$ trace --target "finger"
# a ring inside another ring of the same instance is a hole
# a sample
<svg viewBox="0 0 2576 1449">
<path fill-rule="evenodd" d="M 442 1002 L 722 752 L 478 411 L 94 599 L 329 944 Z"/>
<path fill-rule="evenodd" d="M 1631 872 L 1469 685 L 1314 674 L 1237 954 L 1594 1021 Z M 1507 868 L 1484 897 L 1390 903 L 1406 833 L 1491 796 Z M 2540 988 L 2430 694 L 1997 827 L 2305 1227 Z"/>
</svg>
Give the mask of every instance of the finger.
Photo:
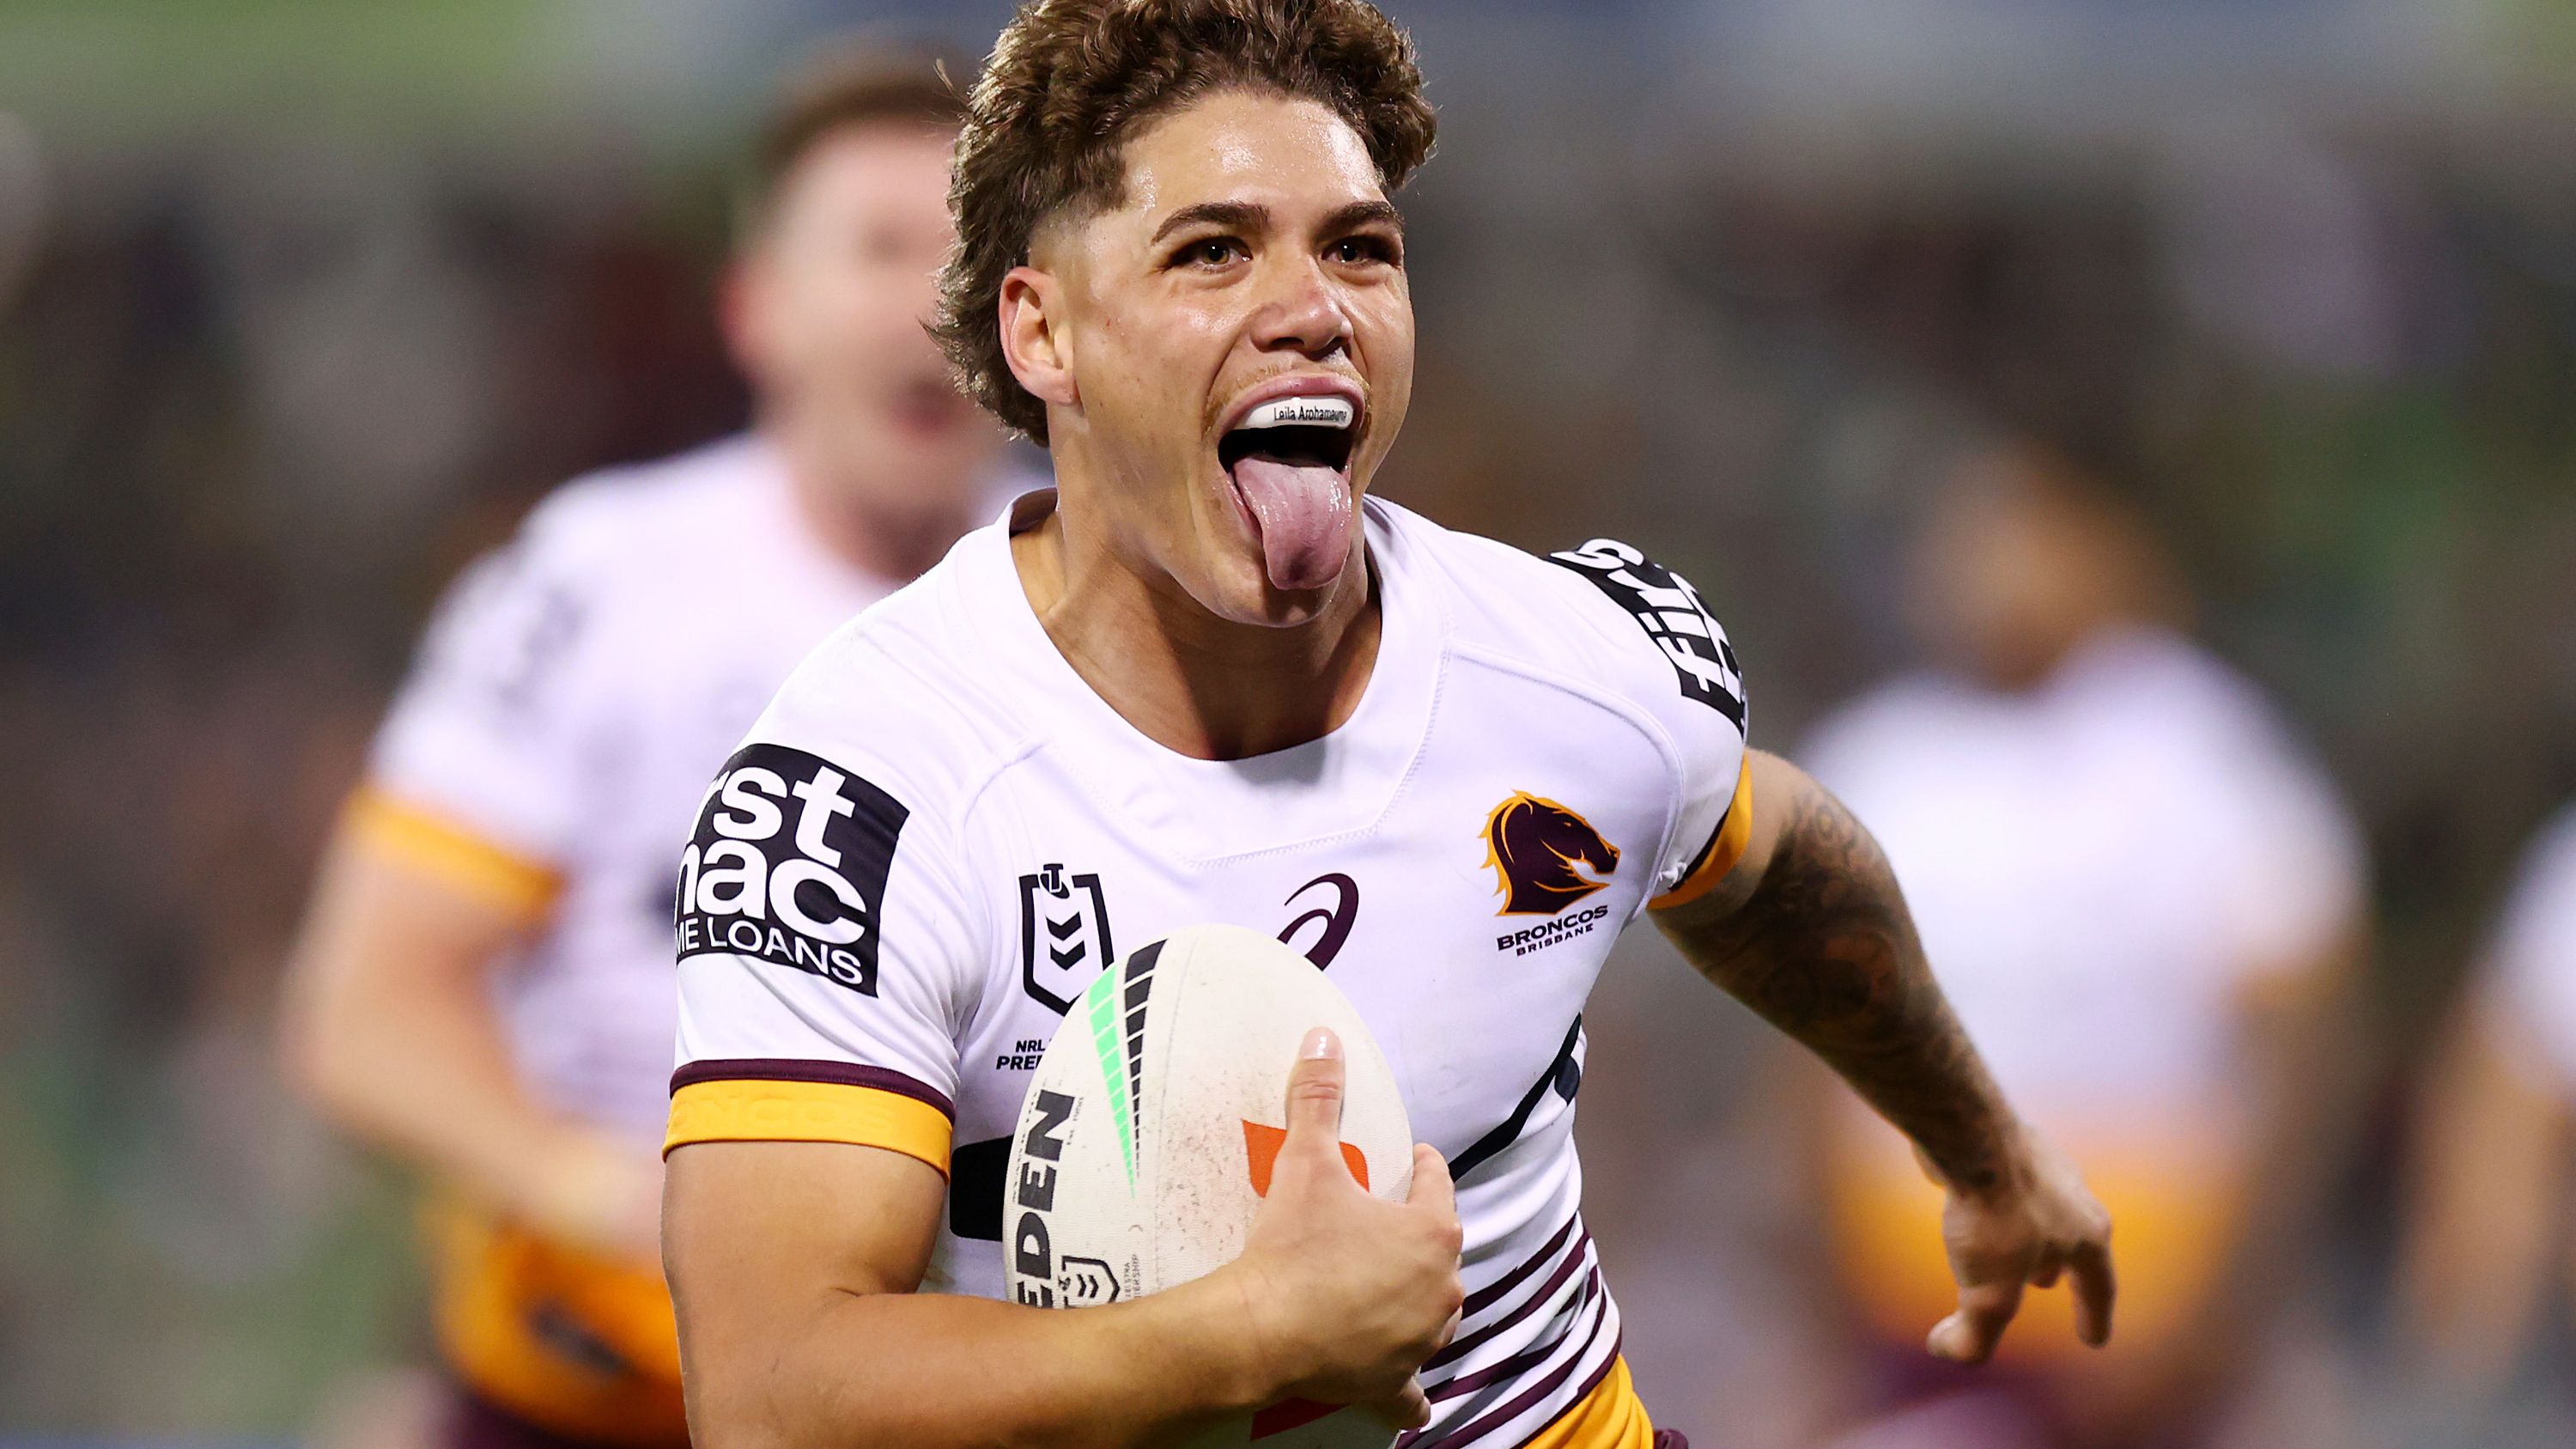
<svg viewBox="0 0 2576 1449">
<path fill-rule="evenodd" d="M 1285 1103 L 1286 1133 L 1282 1156 L 1321 1152 L 1337 1160 L 1346 1075 L 1342 1044 L 1333 1032 L 1320 1026 L 1307 1034 L 1289 1074 Z"/>
<path fill-rule="evenodd" d="M 1417 1144 L 1415 1148 L 1411 1189 L 1407 1200 L 1409 1205 L 1433 1211 L 1448 1219 L 1456 1218 L 1455 1189 L 1445 1158 L 1428 1144 Z"/>
<path fill-rule="evenodd" d="M 2022 1282 L 2018 1278 L 1961 1286 L 1958 1310 L 1936 1325 L 1927 1339 L 1927 1349 L 1933 1355 L 1956 1363 L 1979 1364 L 1990 1357 L 2019 1306 Z"/>
<path fill-rule="evenodd" d="M 2107 1242 L 2097 1240 L 2081 1244 L 2074 1250 L 2069 1259 L 2076 1301 L 2078 1335 L 2088 1346 L 2101 1347 L 2111 1338 L 2116 1283 L 2112 1258 Z"/>
<path fill-rule="evenodd" d="M 1453 1312 L 1444 1323 L 1432 1352 L 1435 1354 L 1447 1348 L 1454 1340 L 1462 1324 L 1463 1310 Z"/>
<path fill-rule="evenodd" d="M 1404 1389 L 1395 1397 L 1368 1405 L 1365 1411 L 1395 1429 L 1407 1431 L 1422 1428 L 1430 1422 L 1431 1414 L 1429 1402 L 1417 1380 L 1408 1380 Z"/>
<path fill-rule="evenodd" d="M 2028 1276 L 2029 1285 L 2043 1290 L 2054 1289 L 2067 1265 L 2066 1255 L 2052 1250 L 2041 1257 Z"/>
</svg>

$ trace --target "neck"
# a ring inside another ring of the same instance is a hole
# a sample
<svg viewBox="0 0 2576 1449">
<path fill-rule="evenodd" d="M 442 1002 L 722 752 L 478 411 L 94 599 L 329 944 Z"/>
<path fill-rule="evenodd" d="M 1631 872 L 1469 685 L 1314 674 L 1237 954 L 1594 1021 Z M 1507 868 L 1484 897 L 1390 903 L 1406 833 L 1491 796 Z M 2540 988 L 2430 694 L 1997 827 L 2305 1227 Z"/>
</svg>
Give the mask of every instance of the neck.
<svg viewBox="0 0 2576 1449">
<path fill-rule="evenodd" d="M 1324 605 L 1309 621 L 1285 626 L 1240 623 L 1216 616 L 1166 576 L 1144 574 L 1117 557 L 1099 533 L 1067 522 L 1060 510 L 1012 540 L 1015 564 L 1033 609 L 1056 647 L 1094 692 L 1143 734 L 1177 753 L 1200 759 L 1239 759 L 1286 749 L 1320 738 L 1346 721 L 1358 706 L 1376 661 L 1382 619 L 1364 552 L 1327 590 Z"/>
<path fill-rule="evenodd" d="M 761 427 L 761 436 L 776 450 L 785 469 L 798 515 L 825 551 L 859 572 L 899 583 L 913 579 L 935 564 L 973 523 L 971 502 L 955 507 L 923 506 L 917 490 L 860 475 L 830 447 L 775 424 Z"/>
<path fill-rule="evenodd" d="M 2116 630 L 2132 627 L 2141 621 L 2119 609 L 2075 609 L 2052 630 L 2024 640 L 2019 648 L 1989 650 L 1977 669 L 1989 686 L 2010 693 L 2025 693 L 2048 685 L 2083 651 Z"/>
</svg>

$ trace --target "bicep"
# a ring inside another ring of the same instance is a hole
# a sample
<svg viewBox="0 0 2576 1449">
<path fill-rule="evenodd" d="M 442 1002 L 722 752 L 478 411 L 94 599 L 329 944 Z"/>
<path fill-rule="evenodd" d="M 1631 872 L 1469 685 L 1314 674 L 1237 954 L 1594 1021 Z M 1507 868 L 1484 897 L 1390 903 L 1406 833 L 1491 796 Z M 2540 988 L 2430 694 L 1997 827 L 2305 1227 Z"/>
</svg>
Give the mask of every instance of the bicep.
<svg viewBox="0 0 2576 1449">
<path fill-rule="evenodd" d="M 916 1157 L 886 1149 L 828 1142 L 716 1141 L 678 1146 L 668 1158 L 664 1202 L 664 1266 L 676 1303 L 684 1358 L 693 1385 L 711 1403 L 736 1402 L 736 1395 L 755 1394 L 764 1365 L 785 1366 L 785 1346 L 802 1340 L 800 1329 L 847 1297 L 912 1292 L 927 1272 L 946 1192 L 946 1179 Z"/>
<path fill-rule="evenodd" d="M 1702 954 L 1693 947 L 1714 944 L 1714 938 L 1726 932 L 1734 917 L 1759 889 L 1777 855 L 1788 822 L 1804 817 L 1806 802 L 1823 791 L 1804 771 L 1777 755 L 1756 748 L 1745 751 L 1743 789 L 1735 808 L 1745 813 L 1743 847 L 1722 879 L 1684 903 L 1656 908 L 1649 913 L 1659 928 L 1696 961 Z"/>
<path fill-rule="evenodd" d="M 2450 1031 L 2426 1093 L 2425 1132 L 2432 1154 L 2472 1168 L 2465 1179 L 2491 1187 L 2502 1181 L 2540 1182 L 2553 1178 L 2568 1124 L 2561 1094 L 2536 1069 L 2540 1055 L 2518 1022 L 2503 1014 L 2492 1000 L 2474 999 Z"/>
<path fill-rule="evenodd" d="M 2409 1174 L 2409 1224 L 2398 1293 L 2410 1331 L 2444 1374 L 2462 1382 L 2493 1386 L 2509 1373 L 2546 1273 L 2553 1228 L 2561 1216 L 2569 1117 L 2558 1094 L 2534 1076 L 2524 1044 L 2511 1040 L 2511 1027 L 2477 1002 L 2452 1025 L 2419 1102 Z"/>
<path fill-rule="evenodd" d="M 328 847 L 292 953 L 286 1000 L 286 1035 L 301 1061 L 310 1047 L 344 1037 L 355 1019 L 376 1016 L 424 993 L 480 992 L 491 970 L 542 916 L 542 907 L 521 898 L 502 898 L 390 847 L 363 828 L 344 826 Z"/>
</svg>

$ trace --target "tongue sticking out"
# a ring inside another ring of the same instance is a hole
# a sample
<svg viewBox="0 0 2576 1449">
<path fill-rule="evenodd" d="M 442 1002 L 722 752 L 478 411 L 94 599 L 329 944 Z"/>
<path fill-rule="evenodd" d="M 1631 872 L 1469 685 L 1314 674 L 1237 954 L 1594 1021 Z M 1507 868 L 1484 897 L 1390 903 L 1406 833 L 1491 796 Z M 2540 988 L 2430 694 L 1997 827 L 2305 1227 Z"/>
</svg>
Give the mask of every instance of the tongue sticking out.
<svg viewBox="0 0 2576 1449">
<path fill-rule="evenodd" d="M 1331 582 L 1348 560 L 1353 511 L 1348 486 L 1338 469 L 1320 464 L 1297 464 L 1259 456 L 1240 459 L 1231 472 L 1238 490 L 1255 520 L 1271 584 L 1281 591 L 1313 590 Z"/>
</svg>

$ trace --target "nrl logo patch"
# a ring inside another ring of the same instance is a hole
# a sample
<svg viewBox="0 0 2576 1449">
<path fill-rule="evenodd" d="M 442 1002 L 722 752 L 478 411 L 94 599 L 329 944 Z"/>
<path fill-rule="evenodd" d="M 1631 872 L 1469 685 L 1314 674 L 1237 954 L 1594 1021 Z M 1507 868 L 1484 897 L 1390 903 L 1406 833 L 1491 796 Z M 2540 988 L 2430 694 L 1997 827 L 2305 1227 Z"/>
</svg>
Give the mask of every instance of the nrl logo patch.
<svg viewBox="0 0 2576 1449">
<path fill-rule="evenodd" d="M 1116 958 L 1101 884 L 1097 873 L 1067 875 L 1061 863 L 1049 863 L 1036 873 L 1019 877 L 1022 898 L 1023 982 L 1028 995 L 1061 1015 L 1069 1012 L 1098 970 Z"/>
<path fill-rule="evenodd" d="M 1496 892 L 1506 898 L 1497 915 L 1554 915 L 1606 887 L 1617 866 L 1620 852 L 1580 815 L 1555 801 L 1517 791 L 1490 812 L 1484 831 L 1487 848 L 1486 866 L 1496 873 Z"/>
</svg>

